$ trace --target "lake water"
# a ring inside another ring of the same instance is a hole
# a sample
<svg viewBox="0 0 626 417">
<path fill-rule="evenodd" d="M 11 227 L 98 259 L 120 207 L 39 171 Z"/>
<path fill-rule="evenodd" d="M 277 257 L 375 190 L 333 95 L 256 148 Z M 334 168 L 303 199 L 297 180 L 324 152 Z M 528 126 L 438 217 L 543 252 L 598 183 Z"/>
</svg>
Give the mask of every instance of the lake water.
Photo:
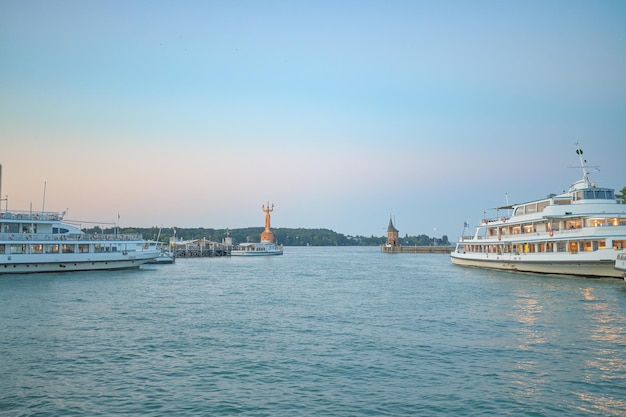
<svg viewBox="0 0 626 417">
<path fill-rule="evenodd" d="M 589 279 L 497 272 L 452 266 L 447 255 L 415 254 L 381 254 L 378 248 L 346 247 L 286 247 L 284 256 L 257 258 L 218 258 L 178 259 L 175 265 L 150 265 L 128 271 L 0 276 L 0 416 L 138 415 L 243 416 L 578 416 L 624 416 L 626 412 L 626 282 L 616 279 Z"/>
</svg>

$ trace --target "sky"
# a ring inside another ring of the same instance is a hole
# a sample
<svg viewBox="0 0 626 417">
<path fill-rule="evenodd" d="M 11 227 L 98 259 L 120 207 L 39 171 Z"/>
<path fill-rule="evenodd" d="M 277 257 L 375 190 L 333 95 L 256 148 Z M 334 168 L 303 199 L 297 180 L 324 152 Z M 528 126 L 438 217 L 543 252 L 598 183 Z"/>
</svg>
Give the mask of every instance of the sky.
<svg viewBox="0 0 626 417">
<path fill-rule="evenodd" d="M 67 211 L 66 219 L 83 222 L 119 223 L 123 227 L 165 227 L 243 228 L 264 226 L 263 204 L 273 204 L 272 228 L 327 228 L 346 235 L 385 236 L 390 217 L 401 235 L 447 236 L 453 242 L 463 233 L 464 221 L 474 226 L 488 209 L 510 203 L 520 203 L 564 191 L 581 176 L 575 151 L 579 142 L 597 185 L 619 189 L 626 186 L 626 1 L 263 1 L 15 1 L 1 0 L 0 5 L 0 163 L 2 167 L 2 209 Z"/>
</svg>

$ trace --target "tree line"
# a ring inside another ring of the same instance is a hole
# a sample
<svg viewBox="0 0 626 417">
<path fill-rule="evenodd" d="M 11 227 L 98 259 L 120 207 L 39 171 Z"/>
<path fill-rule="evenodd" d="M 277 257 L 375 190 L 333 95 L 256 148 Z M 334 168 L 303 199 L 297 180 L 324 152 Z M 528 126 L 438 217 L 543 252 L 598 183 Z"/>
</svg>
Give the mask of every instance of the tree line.
<svg viewBox="0 0 626 417">
<path fill-rule="evenodd" d="M 156 240 L 168 244 L 170 237 L 175 236 L 177 240 L 189 240 L 205 238 L 211 241 L 220 242 L 229 234 L 234 244 L 249 242 L 260 242 L 260 233 L 264 231 L 264 227 L 254 227 L 234 229 L 192 228 L 161 228 L 157 227 L 145 228 L 130 228 L 119 229 L 117 233 L 140 233 L 145 240 Z M 346 235 L 327 229 L 285 228 L 273 228 L 272 232 L 277 243 L 287 246 L 378 246 L 387 242 L 386 236 L 354 236 Z M 451 245 L 446 234 L 440 238 L 432 237 L 426 235 L 412 236 L 399 237 L 399 244 L 406 246 L 445 246 Z M 84 230 L 88 233 L 116 233 L 114 228 L 103 229 L 99 227 Z"/>
</svg>

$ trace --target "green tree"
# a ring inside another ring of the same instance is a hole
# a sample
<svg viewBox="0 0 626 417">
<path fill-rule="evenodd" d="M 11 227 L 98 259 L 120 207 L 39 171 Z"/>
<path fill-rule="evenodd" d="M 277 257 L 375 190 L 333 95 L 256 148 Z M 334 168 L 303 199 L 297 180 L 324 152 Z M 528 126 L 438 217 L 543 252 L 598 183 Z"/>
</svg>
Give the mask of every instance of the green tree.
<svg viewBox="0 0 626 417">
<path fill-rule="evenodd" d="M 623 187 L 619 193 L 616 193 L 616 197 L 622 200 L 622 202 L 626 204 L 626 187 Z"/>
</svg>

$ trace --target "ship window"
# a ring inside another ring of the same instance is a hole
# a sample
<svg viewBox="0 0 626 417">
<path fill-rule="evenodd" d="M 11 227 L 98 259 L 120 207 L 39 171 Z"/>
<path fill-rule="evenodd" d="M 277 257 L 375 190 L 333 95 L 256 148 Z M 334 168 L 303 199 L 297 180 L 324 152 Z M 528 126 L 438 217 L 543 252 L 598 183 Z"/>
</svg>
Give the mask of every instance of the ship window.
<svg viewBox="0 0 626 417">
<path fill-rule="evenodd" d="M 45 253 L 58 253 L 59 251 L 59 245 L 55 244 L 46 244 L 45 247 Z"/>
<path fill-rule="evenodd" d="M 26 249 L 26 246 L 24 245 L 19 244 L 15 245 L 10 245 L 10 254 L 21 254 L 25 253 Z"/>
<path fill-rule="evenodd" d="M 592 218 L 585 221 L 586 225 L 592 227 L 597 227 L 602 226 L 607 224 L 607 219 L 605 218 Z"/>
<path fill-rule="evenodd" d="M 587 199 L 615 199 L 614 192 L 613 190 L 607 189 L 595 189 L 591 190 L 586 190 L 582 193 L 584 193 L 584 198 Z"/>
<path fill-rule="evenodd" d="M 73 244 L 63 244 L 62 247 L 62 252 L 65 253 L 74 253 L 75 249 Z"/>
<path fill-rule="evenodd" d="M 4 254 L 5 252 L 5 247 L 7 246 L 3 245 L 0 245 L 0 254 Z"/>
<path fill-rule="evenodd" d="M 35 253 L 40 254 L 38 253 L 43 253 L 43 246 L 40 244 L 33 244 L 31 245 L 30 246 L 30 253 Z"/>
<path fill-rule="evenodd" d="M 614 240 L 613 243 L 613 248 L 616 249 L 620 250 L 626 248 L 626 240 Z"/>
<path fill-rule="evenodd" d="M 19 233 L 19 227 L 17 224 L 11 223 L 13 224 L 5 225 L 5 229 L 4 232 L 7 233 L 11 233 L 16 234 L 14 233 Z"/>
<path fill-rule="evenodd" d="M 626 225 L 626 218 L 616 218 L 618 217 L 614 218 L 608 219 L 610 225 L 617 226 L 622 226 Z"/>
</svg>

